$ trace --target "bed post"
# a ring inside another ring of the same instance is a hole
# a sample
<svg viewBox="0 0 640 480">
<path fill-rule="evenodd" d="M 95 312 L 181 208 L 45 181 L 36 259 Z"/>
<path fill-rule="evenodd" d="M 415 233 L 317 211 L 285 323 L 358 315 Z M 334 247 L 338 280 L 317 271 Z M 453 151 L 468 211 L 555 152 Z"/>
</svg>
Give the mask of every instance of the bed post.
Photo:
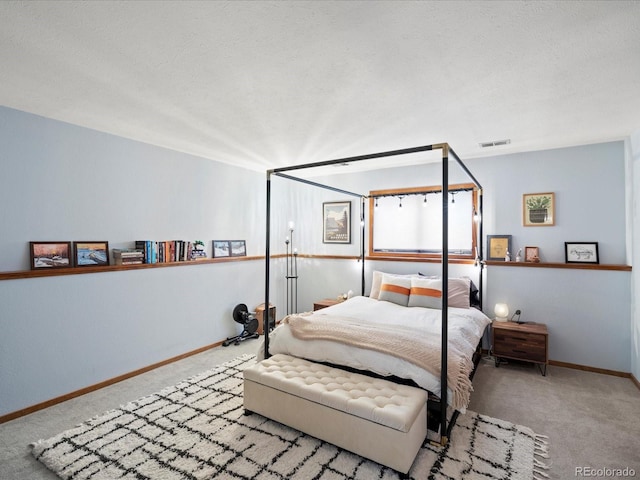
<svg viewBox="0 0 640 480">
<path fill-rule="evenodd" d="M 361 295 L 364 296 L 365 294 L 365 196 L 361 196 L 361 212 L 360 216 L 361 234 L 361 244 L 360 259 L 362 263 L 361 268 Z"/>
<path fill-rule="evenodd" d="M 265 261 L 265 310 L 267 313 L 265 316 L 266 322 L 266 326 L 263 321 L 264 343 L 264 358 L 266 359 L 270 357 L 269 352 L 269 342 L 270 310 L 269 306 L 270 262 L 270 225 L 271 191 L 271 178 L 272 170 L 267 170 L 266 193 L 266 238 Z"/>
<path fill-rule="evenodd" d="M 479 307 L 482 312 L 483 306 L 483 279 L 484 269 L 483 250 L 482 246 L 483 232 L 483 191 L 481 187 L 478 192 L 479 198 L 479 221 L 478 219 L 479 227 L 478 249 L 479 255 L 479 269 L 480 267 L 479 276 Z"/>
<path fill-rule="evenodd" d="M 440 433 L 441 445 L 446 445 L 448 441 L 447 418 L 447 398 L 448 394 L 447 390 L 448 352 L 448 249 L 448 207 L 449 209 L 448 186 L 449 181 L 448 174 L 448 144 L 443 144 L 442 147 L 442 254 L 442 300 L 441 323 L 441 390 L 440 395 L 441 403 L 440 412 L 441 416 L 440 427 Z"/>
</svg>

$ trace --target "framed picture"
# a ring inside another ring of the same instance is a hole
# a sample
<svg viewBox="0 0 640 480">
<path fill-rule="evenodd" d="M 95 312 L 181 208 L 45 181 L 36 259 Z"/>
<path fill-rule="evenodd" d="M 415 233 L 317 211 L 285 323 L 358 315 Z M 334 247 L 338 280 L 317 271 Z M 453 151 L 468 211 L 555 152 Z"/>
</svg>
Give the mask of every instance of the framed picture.
<svg viewBox="0 0 640 480">
<path fill-rule="evenodd" d="M 540 248 L 536 247 L 527 246 L 526 248 L 525 246 L 525 262 L 534 263 L 538 263 L 540 262 L 539 253 L 539 249 Z"/>
<path fill-rule="evenodd" d="M 218 240 L 214 240 L 213 242 L 212 257 L 214 258 L 231 257 L 231 249 L 230 242 L 226 240 L 222 241 Z"/>
<path fill-rule="evenodd" d="M 507 251 L 511 253 L 511 247 L 512 235 L 487 235 L 487 249 L 488 255 L 487 260 L 494 261 L 505 261 L 505 258 Z"/>
<path fill-rule="evenodd" d="M 32 270 L 44 268 L 67 268 L 72 266 L 71 245 L 69 240 L 64 242 L 30 242 L 30 267 Z"/>
<path fill-rule="evenodd" d="M 566 263 L 574 263 L 597 264 L 599 263 L 598 248 L 598 242 L 565 242 L 565 259 Z"/>
<path fill-rule="evenodd" d="M 347 244 L 351 243 L 351 201 L 344 202 L 323 202 L 323 243 L 342 243 Z"/>
<path fill-rule="evenodd" d="M 553 226 L 555 223 L 555 199 L 554 193 L 549 192 L 547 193 L 523 194 L 523 226 Z"/>
<path fill-rule="evenodd" d="M 104 266 L 109 265 L 109 255 L 108 242 L 104 241 L 92 241 L 88 242 L 73 242 L 75 266 L 79 267 L 94 266 Z"/>
<path fill-rule="evenodd" d="M 232 240 L 231 242 L 230 240 L 231 250 L 231 256 L 234 257 L 242 256 L 246 256 L 246 244 L 245 240 Z"/>
</svg>

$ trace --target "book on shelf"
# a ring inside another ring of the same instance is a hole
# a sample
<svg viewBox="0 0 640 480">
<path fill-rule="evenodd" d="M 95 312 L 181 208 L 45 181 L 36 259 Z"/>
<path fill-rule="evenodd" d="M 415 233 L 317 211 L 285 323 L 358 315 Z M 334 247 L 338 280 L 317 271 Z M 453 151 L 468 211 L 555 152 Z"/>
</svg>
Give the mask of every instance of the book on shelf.
<svg viewBox="0 0 640 480">
<path fill-rule="evenodd" d="M 203 250 L 195 250 L 194 246 L 194 242 L 183 240 L 153 241 L 144 240 L 139 240 L 135 242 L 135 248 L 143 253 L 144 263 L 165 263 L 189 261 L 204 258 L 206 258 L 206 252 Z"/>
<path fill-rule="evenodd" d="M 141 250 L 143 253 L 144 259 L 144 263 L 150 264 L 158 262 L 157 258 L 158 250 L 158 242 L 149 240 L 136 240 L 135 243 L 135 248 Z"/>
</svg>

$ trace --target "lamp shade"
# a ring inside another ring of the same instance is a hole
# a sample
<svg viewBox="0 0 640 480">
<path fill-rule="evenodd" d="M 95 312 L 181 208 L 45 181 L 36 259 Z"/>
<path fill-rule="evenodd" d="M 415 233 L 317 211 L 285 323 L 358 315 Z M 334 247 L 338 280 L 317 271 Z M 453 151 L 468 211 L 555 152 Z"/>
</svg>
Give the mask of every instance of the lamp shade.
<svg viewBox="0 0 640 480">
<path fill-rule="evenodd" d="M 505 303 L 497 303 L 495 306 L 494 311 L 496 318 L 497 321 L 507 321 L 507 318 L 509 314 L 509 309 L 507 304 Z"/>
</svg>

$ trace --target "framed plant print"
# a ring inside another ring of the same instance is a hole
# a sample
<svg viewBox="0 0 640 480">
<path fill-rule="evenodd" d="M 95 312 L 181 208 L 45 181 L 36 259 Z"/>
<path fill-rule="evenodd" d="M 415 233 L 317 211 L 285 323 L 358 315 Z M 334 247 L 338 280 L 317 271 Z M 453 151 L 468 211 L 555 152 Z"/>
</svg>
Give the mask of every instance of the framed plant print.
<svg viewBox="0 0 640 480">
<path fill-rule="evenodd" d="M 505 257 L 508 251 L 511 253 L 511 247 L 512 235 L 487 235 L 487 260 L 492 261 L 505 261 Z"/>
<path fill-rule="evenodd" d="M 323 202 L 323 243 L 336 243 L 351 244 L 351 201 L 343 202 Z"/>
<path fill-rule="evenodd" d="M 213 240 L 212 258 L 216 258 L 229 257 L 231 256 L 231 248 L 229 240 L 220 241 L 222 240 Z"/>
<path fill-rule="evenodd" d="M 45 268 L 67 268 L 72 266 L 71 245 L 71 241 L 55 242 L 32 242 L 30 244 L 30 268 L 33 270 Z"/>
<path fill-rule="evenodd" d="M 89 241 L 87 242 L 74 242 L 74 256 L 75 266 L 79 267 L 96 266 L 105 266 L 109 265 L 109 255 L 108 242 L 104 241 Z"/>
<path fill-rule="evenodd" d="M 599 264 L 598 242 L 565 242 L 565 263 Z"/>
<path fill-rule="evenodd" d="M 545 193 L 523 194 L 523 226 L 551 226 L 555 225 L 555 195 L 551 192 Z"/>
<path fill-rule="evenodd" d="M 539 248 L 537 247 L 528 246 L 526 247 L 525 248 L 525 262 L 532 263 L 538 263 L 540 262 L 539 253 Z"/>
<path fill-rule="evenodd" d="M 242 256 L 246 256 L 246 241 L 244 240 L 232 240 L 231 242 L 230 240 L 231 250 L 231 256 L 234 257 Z"/>
</svg>

